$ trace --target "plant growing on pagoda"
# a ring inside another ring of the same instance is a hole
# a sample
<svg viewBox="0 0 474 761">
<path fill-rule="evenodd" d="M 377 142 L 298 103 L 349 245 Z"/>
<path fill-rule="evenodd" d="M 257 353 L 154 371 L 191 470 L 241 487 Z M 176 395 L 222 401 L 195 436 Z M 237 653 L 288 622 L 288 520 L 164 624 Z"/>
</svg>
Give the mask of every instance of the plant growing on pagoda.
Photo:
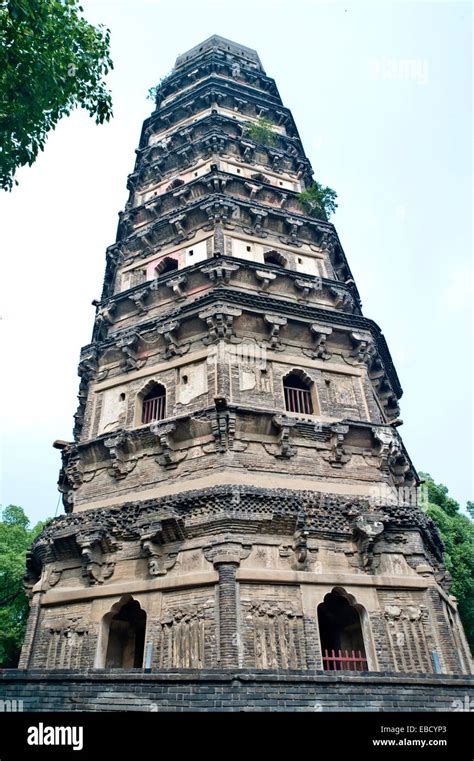
<svg viewBox="0 0 474 761">
<path fill-rule="evenodd" d="M 150 88 L 149 87 L 147 98 L 155 102 L 156 105 L 158 106 L 163 96 L 161 91 L 163 90 L 165 84 L 172 78 L 173 72 L 169 72 L 159 80 L 158 84 Z"/>
<path fill-rule="evenodd" d="M 336 202 L 337 194 L 334 190 L 315 181 L 311 186 L 299 194 L 299 201 L 305 211 L 309 216 L 316 217 L 322 217 L 328 220 L 335 211 L 338 205 Z"/>
<path fill-rule="evenodd" d="M 276 141 L 275 133 L 273 129 L 274 125 L 267 117 L 260 116 L 255 123 L 247 123 L 245 131 L 246 135 L 253 140 L 258 143 L 268 146 L 274 145 Z"/>
</svg>

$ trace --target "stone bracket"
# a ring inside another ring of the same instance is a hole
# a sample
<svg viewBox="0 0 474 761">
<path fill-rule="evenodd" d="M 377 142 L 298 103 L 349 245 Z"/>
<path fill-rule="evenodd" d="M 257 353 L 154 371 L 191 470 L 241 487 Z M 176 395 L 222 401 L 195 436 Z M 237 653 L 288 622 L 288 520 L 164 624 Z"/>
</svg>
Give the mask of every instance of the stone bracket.
<svg viewBox="0 0 474 761">
<path fill-rule="evenodd" d="M 175 422 L 165 423 L 158 421 L 150 423 L 150 432 L 157 437 L 161 451 L 161 453 L 155 458 L 158 463 L 164 467 L 170 469 L 175 468 L 187 456 L 187 452 L 178 452 L 172 449 L 172 435 L 176 430 L 177 425 Z"/>
<path fill-rule="evenodd" d="M 216 409 L 208 416 L 211 424 L 211 428 L 215 443 L 216 451 L 223 452 L 233 449 L 234 445 L 235 432 L 236 428 L 236 413 L 228 408 L 227 403 L 225 399 L 215 399 Z"/>
<path fill-rule="evenodd" d="M 314 347 L 311 351 L 311 356 L 314 358 L 319 358 L 325 360 L 330 359 L 331 355 L 327 348 L 327 338 L 332 334 L 333 328 L 328 326 L 314 323 L 310 325 L 310 329 L 314 342 Z"/>
<path fill-rule="evenodd" d="M 303 225 L 302 221 L 296 218 L 290 217 L 285 218 L 285 222 L 289 229 L 288 236 L 281 236 L 280 241 L 287 244 L 299 247 L 303 244 L 298 240 L 299 232 Z"/>
<path fill-rule="evenodd" d="M 127 372 L 138 369 L 145 363 L 145 360 L 139 360 L 136 353 L 136 349 L 139 341 L 139 334 L 135 331 L 130 331 L 117 338 L 116 345 L 121 354 L 120 367 L 122 371 Z"/>
<path fill-rule="evenodd" d="M 296 454 L 296 450 L 291 445 L 290 439 L 291 429 L 296 426 L 296 420 L 284 415 L 276 415 L 272 417 L 272 422 L 279 432 L 279 453 L 276 457 L 289 458 Z"/>
<path fill-rule="evenodd" d="M 281 328 L 287 325 L 287 318 L 279 315 L 265 314 L 264 316 L 264 320 L 269 329 L 269 340 L 272 349 L 280 349 L 281 351 L 280 332 Z"/>
<path fill-rule="evenodd" d="M 144 534 L 141 538 L 141 546 L 144 553 L 148 560 L 148 568 L 150 576 L 163 576 L 176 565 L 179 552 L 168 552 L 164 551 L 163 547 L 156 544 L 150 535 Z"/>
<path fill-rule="evenodd" d="M 350 364 L 363 363 L 367 365 L 372 361 L 374 354 L 376 350 L 371 336 L 367 334 L 356 332 L 351 332 L 350 337 L 354 344 L 354 348 L 347 360 Z"/>
<path fill-rule="evenodd" d="M 217 263 L 204 267 L 201 271 L 208 276 L 212 283 L 216 285 L 224 284 L 228 284 L 233 274 L 237 272 L 241 267 L 237 264 L 217 261 Z"/>
<path fill-rule="evenodd" d="M 126 477 L 136 466 L 136 460 L 128 460 L 128 452 L 129 434 L 124 431 L 120 431 L 113 435 L 103 440 L 103 445 L 108 451 L 109 457 L 111 461 L 111 470 L 108 471 L 116 480 L 120 480 Z"/>
<path fill-rule="evenodd" d="M 374 550 L 374 546 L 377 540 L 382 534 L 384 530 L 384 522 L 385 516 L 371 513 L 361 513 L 356 517 L 354 527 L 354 536 L 363 567 L 366 572 L 373 572 Z"/>
<path fill-rule="evenodd" d="M 182 347 L 177 343 L 176 334 L 180 326 L 180 322 L 177 320 L 171 320 L 156 326 L 156 331 L 158 335 L 162 336 L 165 342 L 165 357 L 169 358 L 173 356 L 181 355 L 187 352 L 189 348 L 189 343 Z"/>
<path fill-rule="evenodd" d="M 254 274 L 255 274 L 256 279 L 262 283 L 262 288 L 267 288 L 269 284 L 277 278 L 277 274 L 275 272 L 260 270 L 256 270 Z"/>
<path fill-rule="evenodd" d="M 147 298 L 149 293 L 150 287 L 148 286 L 134 293 L 129 294 L 129 298 L 134 304 L 139 315 L 146 314 L 148 311 L 148 307 L 144 304 Z"/>
<path fill-rule="evenodd" d="M 394 429 L 388 426 L 384 427 L 379 427 L 373 426 L 372 432 L 379 448 L 377 453 L 380 458 L 380 465 L 381 469 L 390 471 L 394 480 L 395 486 L 406 485 L 414 485 L 415 478 L 411 464 L 403 449 L 400 438 Z"/>
<path fill-rule="evenodd" d="M 79 548 L 82 566 L 82 575 L 88 580 L 91 585 L 101 584 L 112 576 L 115 568 L 115 561 L 110 561 L 105 557 L 108 553 L 116 551 L 120 546 L 104 531 L 99 531 L 91 533 L 76 534 L 76 543 Z"/>
<path fill-rule="evenodd" d="M 204 338 L 204 343 L 209 344 L 224 339 L 229 339 L 234 336 L 233 329 L 233 319 L 242 315 L 242 310 L 238 308 L 233 307 L 222 304 L 215 304 L 199 313 L 199 318 L 206 322 L 208 329 L 208 336 Z"/>
<path fill-rule="evenodd" d="M 351 456 L 344 446 L 344 441 L 346 436 L 349 431 L 349 426 L 342 424 L 335 424 L 331 426 L 332 435 L 331 448 L 331 453 L 328 459 L 329 464 L 333 467 L 340 468 L 345 464 L 350 461 Z"/>
<path fill-rule="evenodd" d="M 164 285 L 172 290 L 174 295 L 179 299 L 184 298 L 186 294 L 185 293 L 187 286 L 187 280 L 186 275 L 182 274 L 166 281 Z"/>
</svg>

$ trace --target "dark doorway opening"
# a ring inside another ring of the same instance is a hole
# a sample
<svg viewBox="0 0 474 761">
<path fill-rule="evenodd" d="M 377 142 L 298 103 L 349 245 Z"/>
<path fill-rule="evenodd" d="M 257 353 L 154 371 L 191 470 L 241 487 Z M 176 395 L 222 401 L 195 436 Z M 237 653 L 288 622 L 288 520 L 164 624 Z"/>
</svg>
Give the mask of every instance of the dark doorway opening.
<svg viewBox="0 0 474 761">
<path fill-rule="evenodd" d="M 359 611 L 349 601 L 345 596 L 337 591 L 333 591 L 326 595 L 323 602 L 318 607 L 318 620 L 324 670 L 350 670 L 363 671 L 368 670 L 365 648 Z"/>
<path fill-rule="evenodd" d="M 107 649 L 105 663 L 105 668 L 141 668 L 143 663 L 146 621 L 146 614 L 136 600 L 130 600 L 114 615 L 110 622 Z"/>
<path fill-rule="evenodd" d="M 165 274 L 178 270 L 178 264 L 177 260 L 170 257 L 165 257 L 156 268 L 157 275 L 160 277 Z"/>
</svg>

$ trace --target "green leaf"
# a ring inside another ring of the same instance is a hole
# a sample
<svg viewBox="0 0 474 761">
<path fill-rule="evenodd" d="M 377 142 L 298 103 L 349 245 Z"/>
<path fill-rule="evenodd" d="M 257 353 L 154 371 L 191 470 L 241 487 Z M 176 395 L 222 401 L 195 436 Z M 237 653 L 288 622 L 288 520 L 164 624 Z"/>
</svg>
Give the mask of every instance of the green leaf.
<svg viewBox="0 0 474 761">
<path fill-rule="evenodd" d="M 100 123 L 112 117 L 112 104 L 110 94 L 103 78 L 113 66 L 110 56 L 110 31 L 101 25 L 94 27 L 81 16 L 82 9 L 76 0 L 12 0 L 0 8 L 0 35 L 3 43 L 0 49 L 0 109 L 2 116 L 2 128 L 0 132 L 0 187 L 10 191 L 16 182 L 15 173 L 19 167 L 32 164 L 40 151 L 44 150 L 48 134 L 63 116 L 69 115 L 74 108 L 84 108 Z M 70 76 L 71 64 L 74 68 L 74 76 Z"/>
</svg>

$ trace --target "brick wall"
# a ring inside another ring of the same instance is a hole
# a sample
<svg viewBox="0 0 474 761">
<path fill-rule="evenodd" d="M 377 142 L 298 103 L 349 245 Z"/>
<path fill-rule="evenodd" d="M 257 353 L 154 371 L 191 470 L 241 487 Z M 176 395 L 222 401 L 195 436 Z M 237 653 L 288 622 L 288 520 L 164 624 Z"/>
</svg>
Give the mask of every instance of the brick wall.
<svg viewBox="0 0 474 761">
<path fill-rule="evenodd" d="M 429 711 L 443 711 L 466 710 L 466 706 L 474 705 L 474 681 L 471 677 L 432 675 L 426 676 L 379 674 L 330 675 L 312 671 L 258 672 L 251 670 L 216 670 L 161 671 L 145 674 L 138 670 L 48 671 L 5 670 L 0 672 L 0 695 L 2 700 L 23 700 L 24 711 L 190 711 Z"/>
</svg>

